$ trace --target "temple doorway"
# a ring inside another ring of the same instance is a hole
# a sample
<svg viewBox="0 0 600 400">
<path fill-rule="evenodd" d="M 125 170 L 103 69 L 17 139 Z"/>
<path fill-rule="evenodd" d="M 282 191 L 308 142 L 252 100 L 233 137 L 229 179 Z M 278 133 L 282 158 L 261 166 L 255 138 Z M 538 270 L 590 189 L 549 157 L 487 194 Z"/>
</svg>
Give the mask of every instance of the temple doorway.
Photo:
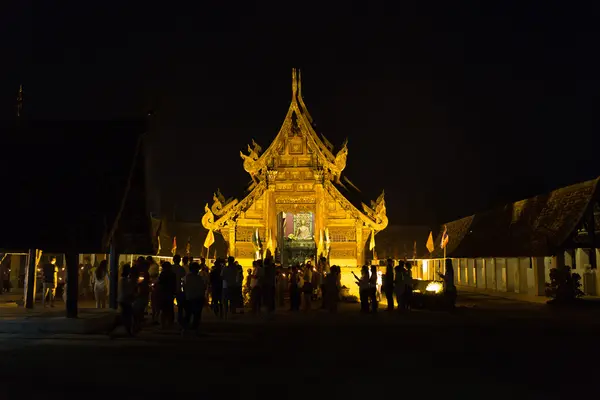
<svg viewBox="0 0 600 400">
<path fill-rule="evenodd" d="M 280 260 L 283 266 L 290 266 L 296 264 L 300 264 L 311 258 L 314 260 L 316 253 L 316 245 L 314 235 L 314 212 L 302 212 L 296 213 L 282 212 L 278 214 L 278 229 L 277 233 L 278 249 L 281 249 L 280 256 Z"/>
</svg>

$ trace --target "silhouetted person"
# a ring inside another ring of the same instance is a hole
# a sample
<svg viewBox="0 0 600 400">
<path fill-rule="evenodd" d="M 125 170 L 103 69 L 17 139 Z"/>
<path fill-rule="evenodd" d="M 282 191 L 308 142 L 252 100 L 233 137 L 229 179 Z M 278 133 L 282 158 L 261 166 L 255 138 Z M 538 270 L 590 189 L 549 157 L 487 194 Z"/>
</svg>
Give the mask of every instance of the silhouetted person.
<svg viewBox="0 0 600 400">
<path fill-rule="evenodd" d="M 189 272 L 186 276 L 184 282 L 184 291 L 186 298 L 186 310 L 183 328 L 184 332 L 187 330 L 192 330 L 198 333 L 198 329 L 200 324 L 202 311 L 205 301 L 206 285 L 206 281 L 200 274 L 200 265 L 197 263 L 192 263 L 189 267 Z"/>
<path fill-rule="evenodd" d="M 212 308 L 215 315 L 221 318 L 223 317 L 223 283 L 221 275 L 223 262 L 221 259 L 217 259 L 213 267 L 209 277 L 210 281 L 211 294 L 212 304 Z"/>
<path fill-rule="evenodd" d="M 394 307 L 394 268 L 393 261 L 390 257 L 387 260 L 386 270 L 383 281 L 384 291 L 386 297 L 387 303 L 387 311 L 393 311 Z"/>
<path fill-rule="evenodd" d="M 186 271 L 184 267 L 180 265 L 181 261 L 181 255 L 176 254 L 173 258 L 172 270 L 175 276 L 175 297 L 177 301 L 177 321 L 180 326 L 182 326 L 185 313 L 185 303 L 186 299 L 184 294 L 182 290 L 183 281 L 186 275 Z"/>
<path fill-rule="evenodd" d="M 160 310 L 160 316 L 162 328 L 167 328 L 172 326 L 174 317 L 174 299 L 177 288 L 176 278 L 175 274 L 172 270 L 171 264 L 165 261 L 162 265 L 162 271 L 159 276 L 158 283 Z"/>
<path fill-rule="evenodd" d="M 108 269 L 107 267 L 108 263 L 106 260 L 102 260 L 96 269 L 94 275 L 94 293 L 96 304 L 96 308 L 106 308 L 106 304 L 108 289 Z"/>
<path fill-rule="evenodd" d="M 457 295 L 457 291 L 456 287 L 454 283 L 454 271 L 451 259 L 446 259 L 446 266 L 444 274 L 438 273 L 444 282 L 444 295 L 446 299 L 446 305 L 451 308 L 454 308 L 456 300 Z"/>
<path fill-rule="evenodd" d="M 51 255 L 49 263 L 45 264 L 43 268 L 43 282 L 42 303 L 43 307 L 46 307 L 46 299 L 49 295 L 50 307 L 54 307 L 54 301 L 56 292 L 56 288 L 58 275 L 58 268 L 56 265 L 56 257 Z"/>
</svg>

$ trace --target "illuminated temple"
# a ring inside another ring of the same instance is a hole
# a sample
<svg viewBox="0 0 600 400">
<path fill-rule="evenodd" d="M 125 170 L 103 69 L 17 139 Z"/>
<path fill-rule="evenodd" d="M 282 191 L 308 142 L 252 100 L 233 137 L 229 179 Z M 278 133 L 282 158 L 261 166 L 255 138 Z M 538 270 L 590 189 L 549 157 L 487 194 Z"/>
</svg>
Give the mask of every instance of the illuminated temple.
<svg viewBox="0 0 600 400">
<path fill-rule="evenodd" d="M 227 199 L 218 191 L 214 194 L 212 206 L 206 205 L 202 223 L 204 228 L 222 234 L 228 246 L 228 253 L 236 257 L 242 265 L 248 265 L 252 261 L 263 256 L 267 249 L 284 265 L 289 265 L 322 255 L 329 256 L 330 264 L 352 267 L 364 264 L 366 241 L 387 227 L 388 221 L 383 193 L 369 205 L 349 200 L 343 193 L 353 184 L 342 175 L 346 165 L 348 150 L 346 143 L 335 153 L 333 147 L 324 137 L 320 138 L 313 128 L 312 119 L 303 101 L 300 71 L 292 70 L 292 101 L 278 134 L 264 152 L 254 141 L 248 147 L 248 154 L 240 153 L 245 171 L 253 178 L 247 196 L 241 200 Z"/>
</svg>

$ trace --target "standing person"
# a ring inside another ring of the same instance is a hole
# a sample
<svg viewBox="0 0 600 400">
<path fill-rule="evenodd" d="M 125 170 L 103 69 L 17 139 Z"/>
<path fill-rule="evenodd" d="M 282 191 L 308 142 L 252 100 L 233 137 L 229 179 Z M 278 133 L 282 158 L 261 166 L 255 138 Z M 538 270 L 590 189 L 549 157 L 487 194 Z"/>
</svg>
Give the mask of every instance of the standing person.
<svg viewBox="0 0 600 400">
<path fill-rule="evenodd" d="M 378 273 L 376 265 L 371 265 L 370 272 L 369 283 L 370 291 L 371 311 L 373 314 L 377 313 L 378 308 L 377 291 L 377 287 Z"/>
<path fill-rule="evenodd" d="M 383 286 L 387 302 L 387 311 L 394 311 L 394 268 L 393 261 L 390 257 L 387 260 L 386 270 L 383 281 Z"/>
<path fill-rule="evenodd" d="M 325 304 L 327 305 L 328 310 L 332 313 L 337 312 L 337 308 L 339 299 L 339 292 L 340 288 L 338 284 L 338 279 L 337 277 L 340 271 L 338 266 L 332 266 L 329 272 L 325 278 L 325 292 L 324 292 L 327 297 Z"/>
<path fill-rule="evenodd" d="M 276 291 L 277 303 L 279 307 L 285 307 L 285 293 L 288 286 L 288 281 L 284 272 L 281 270 L 277 272 L 276 281 Z"/>
<path fill-rule="evenodd" d="M 155 261 L 152 256 L 147 256 L 146 261 L 148 265 L 148 270 L 151 282 L 155 281 L 158 277 L 160 272 L 159 267 L 159 266 Z"/>
<path fill-rule="evenodd" d="M 405 288 L 404 297 L 404 306 L 407 311 L 411 309 L 412 299 L 413 288 L 412 271 L 412 267 L 410 262 L 405 262 L 404 279 Z"/>
<path fill-rule="evenodd" d="M 262 302 L 261 282 L 262 280 L 262 268 L 260 264 L 260 260 L 254 260 L 253 263 L 253 267 L 251 271 L 251 275 L 249 276 L 250 288 L 250 298 L 251 312 L 256 315 L 260 313 Z"/>
<path fill-rule="evenodd" d="M 88 299 L 91 290 L 91 278 L 92 280 L 91 272 L 92 266 L 90 256 L 84 257 L 84 262 L 82 267 L 80 270 L 80 294 L 84 299 Z"/>
<path fill-rule="evenodd" d="M 444 295 L 446 299 L 446 303 L 449 308 L 454 308 L 456 303 L 457 291 L 456 287 L 454 283 L 454 271 L 451 259 L 446 259 L 445 270 L 445 274 L 437 273 L 444 282 Z"/>
<path fill-rule="evenodd" d="M 404 262 L 400 261 L 398 265 L 395 268 L 395 281 L 394 287 L 396 298 L 398 305 L 398 310 L 401 311 L 405 310 L 405 290 L 406 292 L 405 277 Z"/>
<path fill-rule="evenodd" d="M 96 308 L 106 308 L 106 303 L 108 288 L 108 270 L 107 266 L 108 262 L 106 260 L 102 260 L 96 269 L 94 275 L 94 295 L 96 303 Z"/>
<path fill-rule="evenodd" d="M 304 302 L 303 300 L 303 310 L 306 312 L 310 311 L 312 307 L 313 284 L 312 280 L 313 272 L 310 261 L 305 265 L 305 269 L 303 275 L 303 280 L 304 282 L 302 288 Z"/>
<path fill-rule="evenodd" d="M 361 313 L 369 313 L 369 298 L 370 294 L 369 273 L 369 269 L 367 265 L 363 265 L 361 269 L 361 274 L 360 278 L 352 272 L 356 280 L 356 282 L 359 287 L 359 293 L 361 308 Z"/>
<path fill-rule="evenodd" d="M 223 282 L 221 277 L 222 265 L 222 261 L 218 259 L 213 266 L 212 270 L 209 275 L 211 296 L 212 306 L 213 311 L 217 317 L 222 318 L 223 316 Z"/>
<path fill-rule="evenodd" d="M 133 303 L 134 325 L 134 332 L 140 332 L 145 313 L 150 299 L 150 280 L 148 270 L 142 269 L 144 270 L 132 272 L 132 281 L 137 287 L 135 299 Z"/>
<path fill-rule="evenodd" d="M 293 265 L 289 280 L 290 302 L 290 311 L 299 311 L 300 307 L 301 290 L 299 283 L 300 283 L 300 279 L 297 265 Z"/>
<path fill-rule="evenodd" d="M 184 256 L 182 259 L 182 266 L 184 269 L 186 275 L 185 275 L 186 277 L 189 272 L 189 268 L 191 264 L 191 262 L 188 256 Z"/>
<path fill-rule="evenodd" d="M 272 258 L 269 255 L 265 260 L 263 270 L 263 277 L 261 285 L 263 294 L 263 302 L 265 306 L 268 313 L 273 313 L 275 310 L 275 288 L 276 284 L 275 271 L 275 265 Z"/>
<path fill-rule="evenodd" d="M 242 314 L 244 313 L 244 300 L 243 293 L 244 273 L 243 268 L 237 261 L 234 262 L 237 272 L 235 287 L 235 293 L 234 297 L 236 302 L 234 310 L 234 314 L 238 312 Z"/>
<path fill-rule="evenodd" d="M 183 281 L 186 275 L 186 271 L 184 267 L 180 265 L 181 261 L 181 255 L 176 254 L 173 258 L 172 270 L 174 274 L 175 278 L 175 296 L 177 303 L 177 322 L 182 327 L 185 310 L 185 295 L 182 290 Z"/>
<path fill-rule="evenodd" d="M 158 285 L 159 295 L 160 313 L 161 327 L 164 329 L 169 328 L 172 326 L 174 318 L 174 298 L 176 293 L 177 287 L 176 277 L 169 262 L 164 262 L 162 265 L 162 270 L 159 276 Z"/>
<path fill-rule="evenodd" d="M 123 325 L 128 335 L 133 337 L 133 331 L 132 327 L 133 321 L 133 311 L 132 306 L 135 296 L 135 283 L 132 281 L 130 276 L 131 272 L 131 265 L 127 263 L 123 265 L 118 287 L 118 302 L 120 310 L 120 315 L 113 326 L 108 333 L 111 338 L 113 337 L 113 332 L 118 326 Z"/>
<path fill-rule="evenodd" d="M 49 263 L 45 264 L 43 268 L 43 280 L 42 303 L 43 307 L 46 307 L 46 297 L 49 296 L 50 303 L 50 307 L 54 308 L 54 301 L 55 297 L 58 274 L 58 268 L 56 264 L 56 257 L 51 255 Z"/>
<path fill-rule="evenodd" d="M 200 324 L 202 311 L 205 299 L 206 287 L 206 280 L 199 274 L 200 270 L 200 265 L 197 263 L 192 263 L 189 267 L 189 271 L 184 280 L 184 290 L 186 298 L 186 312 L 182 332 L 183 335 L 190 328 L 198 334 L 198 329 Z M 192 322 L 190 326 L 190 321 Z"/>
<path fill-rule="evenodd" d="M 228 260 L 228 264 L 223 267 L 221 272 L 222 282 L 224 315 L 226 319 L 229 312 L 235 313 L 234 312 L 237 301 L 236 296 L 236 288 L 238 276 L 237 266 L 234 263 L 234 257 L 229 256 Z"/>
</svg>

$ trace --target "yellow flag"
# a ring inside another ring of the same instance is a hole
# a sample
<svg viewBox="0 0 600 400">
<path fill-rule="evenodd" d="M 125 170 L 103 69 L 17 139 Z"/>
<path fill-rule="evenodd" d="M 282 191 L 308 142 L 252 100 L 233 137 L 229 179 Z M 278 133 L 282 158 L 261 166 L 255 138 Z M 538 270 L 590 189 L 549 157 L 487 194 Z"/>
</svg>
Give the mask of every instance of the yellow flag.
<svg viewBox="0 0 600 400">
<path fill-rule="evenodd" d="M 431 253 L 433 253 L 434 249 L 434 243 L 433 238 L 431 230 L 426 244 L 427 250 Z"/>
<path fill-rule="evenodd" d="M 213 230 L 211 228 L 208 233 L 205 240 L 204 245 L 204 247 L 208 249 L 214 242 L 215 241 L 214 236 Z"/>
<path fill-rule="evenodd" d="M 272 255 L 274 255 L 274 251 L 275 253 L 273 246 L 272 234 L 271 230 L 267 230 L 268 239 L 267 242 L 267 249 L 270 250 Z"/>
<path fill-rule="evenodd" d="M 369 250 L 373 250 L 375 247 L 375 239 L 374 237 L 375 233 L 373 229 L 372 228 L 370 244 L 369 246 Z"/>
</svg>

